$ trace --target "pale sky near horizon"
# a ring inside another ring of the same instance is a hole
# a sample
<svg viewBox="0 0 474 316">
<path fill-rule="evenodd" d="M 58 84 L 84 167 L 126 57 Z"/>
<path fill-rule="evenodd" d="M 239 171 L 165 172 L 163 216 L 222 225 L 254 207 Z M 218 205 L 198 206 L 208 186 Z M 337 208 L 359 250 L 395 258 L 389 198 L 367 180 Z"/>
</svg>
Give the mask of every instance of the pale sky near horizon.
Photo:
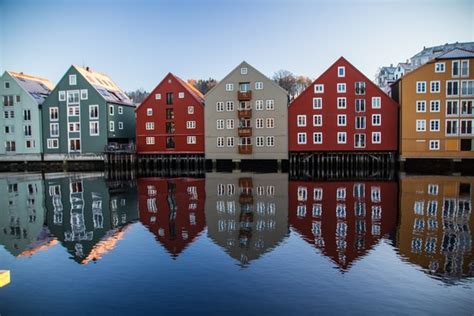
<svg viewBox="0 0 474 316">
<path fill-rule="evenodd" d="M 150 92 L 169 71 L 185 79 L 214 78 L 219 80 L 244 59 L 269 77 L 278 69 L 286 69 L 296 74 L 316 78 L 342 55 L 373 81 L 377 67 L 406 60 L 426 46 L 434 46 L 446 43 L 474 41 L 474 0 L 327 0 L 321 1 L 299 0 L 205 0 L 201 1 L 183 0 L 154 1 L 150 0 L 89 0 L 79 1 L 57 0 L 0 0 L 0 71 L 12 70 L 49 78 L 55 85 L 71 64 L 83 65 L 107 74 L 126 91 L 143 88 Z"/>
</svg>

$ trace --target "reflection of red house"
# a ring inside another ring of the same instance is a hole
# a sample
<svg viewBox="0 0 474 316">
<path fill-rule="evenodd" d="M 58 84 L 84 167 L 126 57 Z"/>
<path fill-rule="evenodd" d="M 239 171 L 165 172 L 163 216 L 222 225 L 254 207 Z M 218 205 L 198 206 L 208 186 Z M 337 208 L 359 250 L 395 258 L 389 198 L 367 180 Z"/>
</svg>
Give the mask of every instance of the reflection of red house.
<svg viewBox="0 0 474 316">
<path fill-rule="evenodd" d="M 365 255 L 384 235 L 394 232 L 397 220 L 397 202 L 398 190 L 396 182 L 358 182 L 354 181 L 342 182 L 316 182 L 290 181 L 289 190 L 289 219 L 291 226 L 297 230 L 307 242 L 313 244 L 326 256 L 335 262 L 342 271 L 347 271 L 355 260 Z"/>
<path fill-rule="evenodd" d="M 140 221 L 155 235 L 157 239 L 175 259 L 200 233 L 204 229 L 205 225 L 204 204 L 205 206 L 205 179 L 183 178 L 142 178 L 138 180 Z"/>
</svg>

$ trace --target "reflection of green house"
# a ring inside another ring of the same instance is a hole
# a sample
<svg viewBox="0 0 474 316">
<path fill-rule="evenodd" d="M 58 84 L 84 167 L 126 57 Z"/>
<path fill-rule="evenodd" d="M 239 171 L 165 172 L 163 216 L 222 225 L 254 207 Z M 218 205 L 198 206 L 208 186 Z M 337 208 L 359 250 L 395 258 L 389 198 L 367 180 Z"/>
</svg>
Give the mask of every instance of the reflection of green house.
<svg viewBox="0 0 474 316">
<path fill-rule="evenodd" d="M 45 204 L 47 211 L 47 224 L 52 234 L 54 234 L 77 262 L 86 263 L 91 260 L 99 259 L 104 253 L 110 251 L 123 234 L 123 227 L 138 219 L 136 204 L 136 192 L 130 188 L 124 193 L 114 193 L 108 188 L 104 179 L 97 176 L 88 177 L 82 176 L 72 176 L 67 178 L 47 179 L 45 185 Z"/>
<path fill-rule="evenodd" d="M 43 183 L 40 175 L 31 175 L 25 176 L 19 175 L 17 176 L 8 176 L 0 178 L 0 216 L 0 244 L 4 246 L 12 255 L 17 256 L 31 247 L 31 245 L 40 243 L 41 239 L 45 237 L 42 233 L 44 224 Z"/>
</svg>

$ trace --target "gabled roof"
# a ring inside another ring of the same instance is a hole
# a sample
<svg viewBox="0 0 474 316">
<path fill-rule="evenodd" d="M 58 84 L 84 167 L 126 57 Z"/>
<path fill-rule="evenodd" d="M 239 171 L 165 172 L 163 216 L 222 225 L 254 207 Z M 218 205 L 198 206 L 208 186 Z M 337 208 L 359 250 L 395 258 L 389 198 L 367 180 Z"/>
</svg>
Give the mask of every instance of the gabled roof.
<svg viewBox="0 0 474 316">
<path fill-rule="evenodd" d="M 141 106 L 141 105 L 147 102 L 149 98 L 153 98 L 154 93 L 157 89 L 159 87 L 163 84 L 166 79 L 166 78 L 171 77 L 175 80 L 200 104 L 204 105 L 204 101 L 202 93 L 190 84 L 183 80 L 177 76 L 170 72 L 158 83 L 158 84 L 150 93 L 140 104 L 135 110 L 136 112 Z"/>
<path fill-rule="evenodd" d="M 437 57 L 436 59 L 444 59 L 463 58 L 473 58 L 474 56 L 474 51 L 458 48 L 455 48 Z"/>
<path fill-rule="evenodd" d="M 455 42 L 457 43 L 447 43 L 443 45 L 441 45 L 430 47 L 424 47 L 423 50 L 414 55 L 412 58 L 434 55 L 439 54 L 443 54 L 448 51 L 458 48 L 470 50 L 474 50 L 474 42 L 465 42 L 461 43 Z"/>
<path fill-rule="evenodd" d="M 53 88 L 53 84 L 47 79 L 43 78 L 22 73 L 22 72 L 7 71 L 11 77 L 15 79 L 20 86 L 27 92 L 28 92 L 37 103 L 38 104 L 42 104 L 46 98 L 51 92 Z"/>
<path fill-rule="evenodd" d="M 134 106 L 133 102 L 112 80 L 108 75 L 101 73 L 93 71 L 89 68 L 85 68 L 74 65 L 72 66 L 83 76 L 85 80 L 89 82 L 106 101 L 109 102 L 127 105 Z"/>
<path fill-rule="evenodd" d="M 412 66 L 408 63 L 404 63 L 400 62 L 402 63 L 398 63 L 397 68 L 400 67 L 406 70 L 411 70 L 412 68 Z"/>
<path fill-rule="evenodd" d="M 232 73 L 243 66 L 250 68 L 255 71 L 255 72 L 268 79 L 268 81 L 276 87 L 280 89 L 288 96 L 288 92 L 276 83 L 261 72 L 254 67 L 249 64 L 245 61 L 243 61 L 239 64 L 231 71 L 211 89 L 208 91 L 204 97 L 205 98 L 213 91 L 218 87 L 224 84 L 225 80 L 232 75 Z"/>
</svg>

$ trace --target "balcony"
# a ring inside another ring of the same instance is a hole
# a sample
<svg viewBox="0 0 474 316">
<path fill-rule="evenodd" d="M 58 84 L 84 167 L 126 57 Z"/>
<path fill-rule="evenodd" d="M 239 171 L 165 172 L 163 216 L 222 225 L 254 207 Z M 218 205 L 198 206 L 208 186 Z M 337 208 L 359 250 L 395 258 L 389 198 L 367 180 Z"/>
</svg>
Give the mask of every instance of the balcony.
<svg viewBox="0 0 474 316">
<path fill-rule="evenodd" d="M 251 177 L 241 177 L 243 178 L 239 178 L 239 187 L 242 188 L 252 188 L 253 186 L 253 182 Z"/>
<path fill-rule="evenodd" d="M 238 100 L 241 101 L 250 101 L 252 98 L 252 91 L 238 91 Z"/>
<path fill-rule="evenodd" d="M 251 137 L 252 135 L 252 128 L 248 127 L 239 127 L 238 130 L 238 136 L 241 137 Z"/>
<path fill-rule="evenodd" d="M 239 203 L 242 204 L 253 204 L 253 196 L 250 194 L 242 193 L 239 197 Z"/>
<path fill-rule="evenodd" d="M 238 109 L 238 118 L 251 118 L 252 116 L 252 110 L 250 109 Z"/>
<path fill-rule="evenodd" d="M 244 155 L 248 154 L 252 154 L 252 145 L 240 145 L 240 143 L 238 147 L 239 150 L 239 154 L 243 154 Z"/>
</svg>

